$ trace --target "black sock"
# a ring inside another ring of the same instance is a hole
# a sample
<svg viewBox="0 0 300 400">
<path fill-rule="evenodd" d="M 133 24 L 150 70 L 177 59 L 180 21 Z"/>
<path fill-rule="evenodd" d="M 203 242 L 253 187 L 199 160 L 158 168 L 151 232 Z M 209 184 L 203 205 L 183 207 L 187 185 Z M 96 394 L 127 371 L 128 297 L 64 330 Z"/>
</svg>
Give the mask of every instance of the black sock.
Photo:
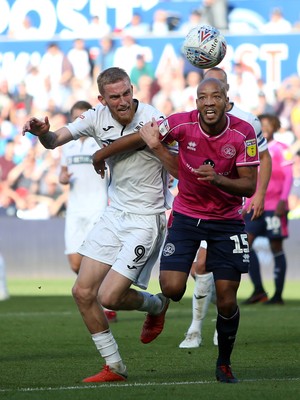
<svg viewBox="0 0 300 400">
<path fill-rule="evenodd" d="M 264 288 L 263 287 L 261 276 L 260 269 L 259 261 L 256 253 L 252 248 L 250 251 L 250 261 L 249 274 L 252 281 L 254 285 L 255 291 L 256 293 L 260 293 L 265 292 Z"/>
<path fill-rule="evenodd" d="M 274 256 L 275 267 L 274 265 L 275 292 L 274 298 L 275 297 L 281 299 L 282 294 L 284 285 L 286 270 L 286 259 L 285 255 L 283 252 L 276 254 Z"/>
<path fill-rule="evenodd" d="M 216 326 L 218 333 L 218 346 L 219 352 L 217 362 L 217 366 L 224 365 L 230 365 L 230 358 L 233 348 L 239 324 L 240 312 L 238 307 L 233 316 L 229 318 L 225 318 L 218 313 Z"/>
</svg>

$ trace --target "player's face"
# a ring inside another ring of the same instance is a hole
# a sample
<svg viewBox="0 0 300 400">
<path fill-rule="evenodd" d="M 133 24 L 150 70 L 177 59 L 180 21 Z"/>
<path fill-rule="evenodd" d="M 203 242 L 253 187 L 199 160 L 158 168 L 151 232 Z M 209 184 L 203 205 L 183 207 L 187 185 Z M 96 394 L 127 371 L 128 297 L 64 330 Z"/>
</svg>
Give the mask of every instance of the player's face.
<svg viewBox="0 0 300 400">
<path fill-rule="evenodd" d="M 261 123 L 262 131 L 263 135 L 267 140 L 268 141 L 272 140 L 274 132 L 274 128 L 271 122 L 268 118 L 261 118 Z"/>
<path fill-rule="evenodd" d="M 112 117 L 122 125 L 126 125 L 130 123 L 133 119 L 136 109 L 136 105 L 133 101 L 133 91 L 132 86 L 128 80 L 123 80 L 115 83 L 105 85 L 104 93 L 98 96 L 99 101 L 104 105 L 108 107 L 111 113 Z"/>
<path fill-rule="evenodd" d="M 226 121 L 226 117 L 225 113 L 228 101 L 226 94 L 226 90 L 221 82 L 214 79 L 209 79 L 201 82 L 198 87 L 196 104 L 200 115 L 200 124 L 204 131 L 213 136 L 218 135 L 225 127 Z"/>
</svg>

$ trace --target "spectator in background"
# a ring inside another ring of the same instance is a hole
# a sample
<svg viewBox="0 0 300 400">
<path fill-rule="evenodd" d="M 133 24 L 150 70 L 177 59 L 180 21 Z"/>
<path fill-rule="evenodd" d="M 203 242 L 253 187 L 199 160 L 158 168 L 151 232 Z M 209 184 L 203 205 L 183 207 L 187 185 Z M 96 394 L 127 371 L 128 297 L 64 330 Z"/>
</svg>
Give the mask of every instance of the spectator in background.
<svg viewBox="0 0 300 400">
<path fill-rule="evenodd" d="M 186 81 L 186 86 L 183 91 L 182 93 L 183 105 L 183 109 L 186 111 L 190 111 L 195 108 L 195 104 L 197 96 L 197 88 L 202 79 L 202 74 L 198 71 L 191 71 L 187 74 Z"/>
<path fill-rule="evenodd" d="M 94 67 L 93 74 L 95 80 L 97 76 L 98 76 L 100 72 L 104 70 L 113 66 L 115 57 L 116 48 L 115 48 L 113 39 L 109 36 L 104 36 L 104 37 L 100 39 L 99 44 L 100 44 L 96 58 L 94 63 Z"/>
<path fill-rule="evenodd" d="M 221 30 L 225 30 L 228 29 L 228 0 L 203 0 L 202 4 L 203 10 L 203 16 L 206 20 L 208 24 L 217 28 Z"/>
<path fill-rule="evenodd" d="M 86 47 L 85 42 L 83 39 L 78 38 L 73 41 L 73 47 L 67 52 L 67 57 L 72 67 L 73 71 L 73 78 L 71 79 L 76 79 L 86 90 L 91 86 L 92 80 L 92 67 L 89 52 Z"/>
<path fill-rule="evenodd" d="M 40 70 L 45 80 L 46 86 L 48 90 L 49 94 L 49 98 L 54 100 L 56 105 L 62 109 L 63 111 L 67 111 L 67 106 L 66 102 L 71 93 L 70 85 L 74 74 L 72 66 L 70 62 L 67 57 L 56 43 L 52 42 L 48 44 L 46 52 L 41 61 L 40 66 Z"/>
<path fill-rule="evenodd" d="M 35 65 L 31 65 L 28 67 L 28 71 L 24 79 L 28 95 L 32 96 L 33 100 L 33 108 L 38 111 L 43 111 L 47 110 L 47 108 L 49 101 L 49 96 L 48 92 L 46 88 L 46 83 L 44 78 L 40 71 L 39 67 Z"/>
<path fill-rule="evenodd" d="M 10 93 L 7 80 L 5 79 L 1 79 L 0 82 L 0 115 L 3 120 L 8 119 L 10 118 L 10 114 L 13 106 L 12 93 Z"/>
<path fill-rule="evenodd" d="M 162 9 L 158 9 L 154 12 L 153 19 L 151 26 L 151 32 L 153 35 L 160 36 L 164 36 L 168 34 L 170 30 L 169 31 L 168 17 L 168 13 L 166 10 Z"/>
<path fill-rule="evenodd" d="M 178 32 L 185 36 L 191 29 L 199 25 L 207 24 L 207 20 L 204 18 L 203 13 L 201 9 L 195 9 L 194 11 L 193 9 L 189 15 L 188 21 L 183 22 L 179 27 Z"/>
<path fill-rule="evenodd" d="M 78 29 L 78 33 L 77 37 L 80 37 L 84 39 L 98 39 L 98 40 L 103 37 L 110 34 L 112 30 L 111 26 L 103 19 L 105 18 L 99 19 L 101 18 L 97 15 L 92 15 L 90 18 L 90 23 L 82 29 Z"/>
<path fill-rule="evenodd" d="M 287 265 L 283 245 L 283 240 L 288 237 L 287 215 L 288 211 L 288 199 L 292 183 L 292 163 L 287 157 L 287 146 L 274 140 L 274 133 L 278 131 L 280 126 L 279 118 L 275 115 L 267 114 L 259 115 L 259 119 L 261 123 L 263 135 L 267 139 L 269 151 L 272 159 L 272 171 L 265 197 L 265 205 L 263 214 L 258 218 L 251 220 L 253 212 L 245 213 L 244 216 L 250 249 L 250 263 L 249 274 L 254 286 L 254 290 L 250 297 L 243 304 L 254 304 L 260 302 L 267 304 L 284 304 L 282 297 L 283 290 Z M 275 262 L 274 270 L 275 292 L 272 298 L 268 300 L 268 297 L 263 285 L 260 270 L 259 259 L 252 245 L 257 236 L 268 237 Z M 251 199 L 247 199 L 245 209 L 247 209 Z"/>
<path fill-rule="evenodd" d="M 27 115 L 31 113 L 32 112 L 33 102 L 33 96 L 29 94 L 27 90 L 26 84 L 25 82 L 21 82 L 16 86 L 16 91 L 13 95 L 13 104 L 14 102 L 13 112 L 23 110 Z"/>
<path fill-rule="evenodd" d="M 135 38 L 131 36 L 124 34 L 121 39 L 121 46 L 116 49 L 115 54 L 113 65 L 120 66 L 130 75 L 133 67 L 135 66 L 136 62 L 137 55 L 141 54 L 145 54 L 145 49 L 137 43 Z"/>
<path fill-rule="evenodd" d="M 271 12 L 269 21 L 260 28 L 260 31 L 265 34 L 281 34 L 288 33 L 292 31 L 292 25 L 289 21 L 285 19 L 282 11 L 280 8 L 276 7 Z"/>
<path fill-rule="evenodd" d="M 252 113 L 256 115 L 263 114 L 275 114 L 275 110 L 273 106 L 267 102 L 266 96 L 264 92 L 263 91 L 259 91 L 258 94 L 258 103 L 256 107 L 252 110 Z"/>
<path fill-rule="evenodd" d="M 4 150 L 4 154 L 0 157 L 0 182 L 2 182 L 6 181 L 9 173 L 16 165 L 14 161 L 14 143 L 12 139 L 8 140 L 7 139 Z"/>
<path fill-rule="evenodd" d="M 139 13 L 135 13 L 132 15 L 131 22 L 123 29 L 123 33 L 130 36 L 135 37 L 139 37 L 147 35 L 150 33 L 150 25 L 147 23 L 143 22 L 141 15 Z"/>
<path fill-rule="evenodd" d="M 143 76 L 147 76 L 151 78 L 153 81 L 154 77 L 154 71 L 151 64 L 145 61 L 145 57 L 144 54 L 138 54 L 136 57 L 136 63 L 133 67 L 130 74 L 130 78 L 133 85 L 135 85 L 139 90 L 139 79 Z"/>
</svg>

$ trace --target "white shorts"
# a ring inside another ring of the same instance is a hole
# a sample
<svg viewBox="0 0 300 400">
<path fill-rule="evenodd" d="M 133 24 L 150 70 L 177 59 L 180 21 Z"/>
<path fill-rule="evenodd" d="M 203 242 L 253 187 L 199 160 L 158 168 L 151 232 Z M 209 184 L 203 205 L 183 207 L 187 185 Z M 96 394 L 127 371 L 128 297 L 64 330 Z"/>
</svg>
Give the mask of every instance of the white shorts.
<svg viewBox="0 0 300 400">
<path fill-rule="evenodd" d="M 159 257 L 166 233 L 166 218 L 165 213 L 150 215 L 144 215 L 128 213 L 124 212 L 108 207 L 98 222 L 89 233 L 78 251 L 81 254 L 98 261 L 112 266 L 112 269 L 131 280 L 133 284 L 143 289 L 147 289 L 152 269 Z"/>
<path fill-rule="evenodd" d="M 72 254 L 77 253 L 79 248 L 85 239 L 88 233 L 99 219 L 102 214 L 105 210 L 96 210 L 86 215 L 75 213 L 69 213 L 69 215 L 67 211 L 65 222 L 65 230 L 64 234 L 65 242 L 65 254 Z"/>
</svg>

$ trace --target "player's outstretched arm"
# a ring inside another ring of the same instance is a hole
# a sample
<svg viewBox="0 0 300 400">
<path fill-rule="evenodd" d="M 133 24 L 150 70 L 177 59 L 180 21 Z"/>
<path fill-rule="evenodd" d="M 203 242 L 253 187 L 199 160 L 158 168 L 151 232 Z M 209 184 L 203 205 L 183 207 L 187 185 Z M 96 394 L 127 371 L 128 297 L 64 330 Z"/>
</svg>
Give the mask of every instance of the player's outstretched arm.
<svg viewBox="0 0 300 400">
<path fill-rule="evenodd" d="M 28 120 L 24 125 L 22 131 L 23 136 L 28 132 L 38 137 L 41 143 L 45 148 L 49 149 L 53 149 L 66 143 L 73 139 L 73 138 L 69 130 L 65 127 L 63 127 L 54 132 L 50 132 L 50 124 L 47 115 L 44 120 L 33 117 Z"/>
</svg>

